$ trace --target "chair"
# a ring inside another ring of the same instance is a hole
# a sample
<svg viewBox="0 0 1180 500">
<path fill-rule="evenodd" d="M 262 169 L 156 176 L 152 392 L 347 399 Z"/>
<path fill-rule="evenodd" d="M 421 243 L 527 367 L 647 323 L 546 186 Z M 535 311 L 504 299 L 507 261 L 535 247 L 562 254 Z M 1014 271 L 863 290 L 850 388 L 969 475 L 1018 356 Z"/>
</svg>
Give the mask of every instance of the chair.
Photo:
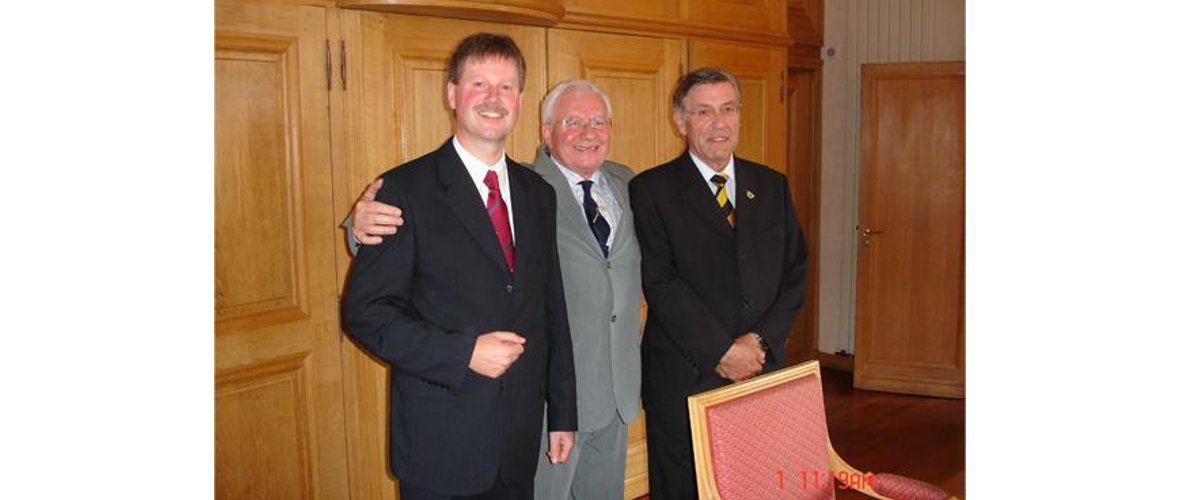
<svg viewBox="0 0 1180 500">
<path fill-rule="evenodd" d="M 915 500 L 952 498 L 935 485 L 888 473 L 864 473 L 848 465 L 831 446 L 827 429 L 819 364 L 814 360 L 689 397 L 688 402 L 699 498 L 714 500 L 833 499 L 838 483 L 842 489 L 854 489 L 873 498 Z"/>
</svg>

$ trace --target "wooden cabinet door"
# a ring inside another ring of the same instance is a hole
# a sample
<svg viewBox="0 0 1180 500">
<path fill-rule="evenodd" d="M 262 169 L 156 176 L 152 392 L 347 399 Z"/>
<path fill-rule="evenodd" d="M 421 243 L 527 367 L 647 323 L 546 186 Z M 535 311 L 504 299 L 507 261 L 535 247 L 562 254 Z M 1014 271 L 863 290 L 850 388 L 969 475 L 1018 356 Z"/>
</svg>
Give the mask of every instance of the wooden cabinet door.
<svg viewBox="0 0 1180 500">
<path fill-rule="evenodd" d="M 787 136 L 786 129 L 787 119 L 785 97 L 786 49 L 750 46 L 719 42 L 692 41 L 689 46 L 689 58 L 690 68 L 710 66 L 721 67 L 736 75 L 742 87 L 741 129 L 736 155 L 754 161 L 765 164 L 778 171 L 787 173 Z"/>
<path fill-rule="evenodd" d="M 348 491 L 340 369 L 340 341 L 333 245 L 339 241 L 332 206 L 325 44 L 326 12 L 324 7 L 217 2 L 215 16 L 215 498 L 348 498 Z"/>
<path fill-rule="evenodd" d="M 859 388 L 916 394 L 964 397 L 965 368 L 964 311 L 965 92 L 963 62 L 949 63 L 866 64 L 862 66 L 861 115 L 860 246 L 858 266 L 854 385 Z"/>
<path fill-rule="evenodd" d="M 341 222 L 362 190 L 384 171 L 435 150 L 452 135 L 452 114 L 445 101 L 446 61 L 452 50 L 464 37 L 482 31 L 512 35 L 526 59 L 526 82 L 519 120 L 508 141 L 507 154 L 515 160 L 531 163 L 540 142 L 538 106 L 546 88 L 545 41 L 543 28 L 494 23 L 344 10 L 340 12 L 340 31 L 347 48 L 346 78 L 348 87 L 332 96 L 342 104 L 334 112 L 334 142 L 338 156 L 336 220 Z M 343 354 L 350 476 L 354 498 L 397 498 L 397 480 L 389 473 L 389 367 L 352 342 L 344 342 Z M 351 260 L 350 256 L 341 250 L 338 259 L 341 291 Z M 344 233 L 337 233 L 342 250 Z"/>
<path fill-rule="evenodd" d="M 608 159 L 627 165 L 638 172 L 667 161 L 682 152 L 683 146 L 671 118 L 671 95 L 683 65 L 684 42 L 680 40 L 596 33 L 551 28 L 548 33 L 549 86 L 568 79 L 585 79 L 598 85 L 610 97 L 613 115 L 612 144 Z"/>
</svg>

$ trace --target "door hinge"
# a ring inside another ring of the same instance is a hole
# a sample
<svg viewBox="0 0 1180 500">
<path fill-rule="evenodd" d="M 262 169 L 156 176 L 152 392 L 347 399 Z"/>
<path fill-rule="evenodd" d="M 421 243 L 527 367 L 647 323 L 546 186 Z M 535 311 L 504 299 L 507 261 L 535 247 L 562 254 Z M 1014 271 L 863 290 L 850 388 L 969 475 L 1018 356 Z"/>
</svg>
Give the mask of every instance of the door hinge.
<svg viewBox="0 0 1180 500">
<path fill-rule="evenodd" d="M 347 62 L 346 55 L 345 41 L 341 39 L 339 43 L 340 51 L 340 72 L 342 84 L 342 90 L 347 91 L 346 62 Z"/>
<path fill-rule="evenodd" d="M 325 39 L 325 56 L 326 60 L 325 67 L 325 72 L 327 85 L 327 89 L 330 91 L 332 88 L 332 62 L 330 46 L 330 40 Z"/>
</svg>

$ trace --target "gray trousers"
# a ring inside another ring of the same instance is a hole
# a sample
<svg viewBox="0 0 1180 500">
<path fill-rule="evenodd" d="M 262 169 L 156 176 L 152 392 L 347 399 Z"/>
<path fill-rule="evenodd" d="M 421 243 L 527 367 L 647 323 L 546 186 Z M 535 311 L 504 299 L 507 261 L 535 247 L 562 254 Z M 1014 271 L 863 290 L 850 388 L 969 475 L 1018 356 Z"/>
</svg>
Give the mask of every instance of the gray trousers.
<svg viewBox="0 0 1180 500">
<path fill-rule="evenodd" d="M 576 433 L 575 445 L 566 464 L 551 465 L 546 454 L 548 448 L 548 433 L 544 432 L 534 484 L 534 499 L 539 500 L 619 500 L 623 498 L 625 469 L 627 449 L 627 426 L 617 415 L 608 425 L 600 429 Z"/>
</svg>

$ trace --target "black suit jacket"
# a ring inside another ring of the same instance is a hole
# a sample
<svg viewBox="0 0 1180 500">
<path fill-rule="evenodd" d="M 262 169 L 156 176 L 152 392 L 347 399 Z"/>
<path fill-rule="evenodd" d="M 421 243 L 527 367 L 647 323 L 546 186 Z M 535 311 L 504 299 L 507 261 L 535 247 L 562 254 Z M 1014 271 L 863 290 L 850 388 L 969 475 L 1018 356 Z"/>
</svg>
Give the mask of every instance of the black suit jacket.
<svg viewBox="0 0 1180 500">
<path fill-rule="evenodd" d="M 544 406 L 548 400 L 549 430 L 577 430 L 574 367 L 557 251 L 554 190 L 538 175 L 508 158 L 516 253 L 515 273 L 509 273 L 484 203 L 449 139 L 436 151 L 387 172 L 376 200 L 403 208 L 405 224 L 379 245 L 361 247 L 350 273 L 343 308 L 349 334 L 391 367 L 391 465 L 399 480 L 443 494 L 459 495 L 483 492 L 492 486 L 498 470 L 508 484 L 532 482 L 539 452 Z M 477 335 L 494 330 L 512 331 L 527 339 L 522 355 L 503 376 L 492 380 L 468 369 Z"/>
<path fill-rule="evenodd" d="M 785 367 L 785 342 L 805 296 L 807 251 L 793 205 L 786 177 L 770 168 L 735 157 L 735 227 L 730 227 L 710 188 L 686 152 L 672 161 L 637 175 L 629 186 L 642 256 L 642 281 L 649 312 L 642 344 L 645 406 L 683 407 L 685 396 L 729 383 L 713 371 L 735 338 L 754 330 L 771 345 L 763 372 Z"/>
</svg>

